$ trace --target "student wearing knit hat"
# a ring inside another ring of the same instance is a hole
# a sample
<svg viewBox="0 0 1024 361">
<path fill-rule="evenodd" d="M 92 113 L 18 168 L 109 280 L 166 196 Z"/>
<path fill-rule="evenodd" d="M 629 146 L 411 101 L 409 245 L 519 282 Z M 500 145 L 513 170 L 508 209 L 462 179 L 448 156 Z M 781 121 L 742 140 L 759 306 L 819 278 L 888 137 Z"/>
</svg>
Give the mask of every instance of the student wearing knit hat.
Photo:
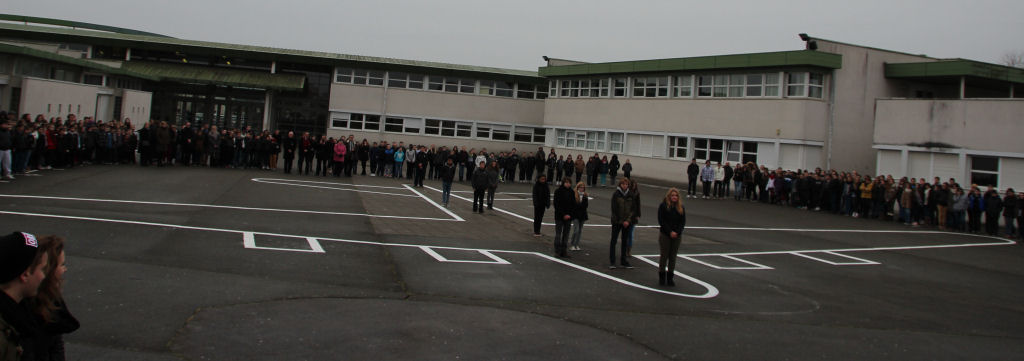
<svg viewBox="0 0 1024 361">
<path fill-rule="evenodd" d="M 8 235 L 0 237 L 0 338 L 0 361 L 19 360 L 23 351 L 22 346 L 29 344 L 28 340 L 38 333 L 37 327 L 29 311 L 19 304 L 23 299 L 36 296 L 40 284 L 45 277 L 45 271 L 49 259 L 44 252 L 40 252 L 38 242 L 32 234 L 21 232 L 14 232 Z"/>
</svg>

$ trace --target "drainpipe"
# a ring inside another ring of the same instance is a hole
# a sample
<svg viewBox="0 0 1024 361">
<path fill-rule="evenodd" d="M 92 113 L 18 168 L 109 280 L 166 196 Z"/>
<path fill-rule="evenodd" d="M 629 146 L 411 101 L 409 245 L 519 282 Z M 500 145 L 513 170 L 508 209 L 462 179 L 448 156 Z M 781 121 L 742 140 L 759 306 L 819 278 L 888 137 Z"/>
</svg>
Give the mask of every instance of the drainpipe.
<svg viewBox="0 0 1024 361">
<path fill-rule="evenodd" d="M 966 85 L 965 77 L 962 76 L 960 79 L 960 86 L 959 99 L 965 99 Z"/>
<path fill-rule="evenodd" d="M 828 102 L 829 110 L 827 127 L 828 131 L 826 145 L 826 150 L 827 154 L 826 159 L 826 165 L 825 169 L 831 169 L 833 141 L 835 118 L 835 107 L 836 71 L 833 69 L 829 81 L 829 98 Z"/>
</svg>

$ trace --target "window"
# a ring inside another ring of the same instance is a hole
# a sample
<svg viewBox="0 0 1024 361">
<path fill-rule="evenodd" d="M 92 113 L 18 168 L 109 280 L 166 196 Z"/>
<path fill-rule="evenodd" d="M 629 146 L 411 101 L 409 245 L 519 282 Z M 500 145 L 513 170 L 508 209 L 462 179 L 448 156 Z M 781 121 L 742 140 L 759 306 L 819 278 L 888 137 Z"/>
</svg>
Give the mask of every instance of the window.
<svg viewBox="0 0 1024 361">
<path fill-rule="evenodd" d="M 780 93 L 779 92 L 780 82 L 781 76 L 777 73 L 766 73 L 764 81 L 764 96 L 769 97 L 778 97 Z"/>
<path fill-rule="evenodd" d="M 340 128 L 356 130 L 380 130 L 380 116 L 355 113 L 333 113 L 331 120 L 331 127 L 336 128 Z"/>
<path fill-rule="evenodd" d="M 673 93 L 673 97 L 692 97 L 692 93 L 693 75 L 686 75 L 684 76 L 679 76 L 675 77 L 674 82 Z"/>
<path fill-rule="evenodd" d="M 611 152 L 622 153 L 624 149 L 625 137 L 624 133 L 614 132 L 608 132 L 609 150 Z"/>
<path fill-rule="evenodd" d="M 399 72 L 388 72 L 388 87 L 402 88 L 406 88 L 408 83 L 408 74 Z"/>
<path fill-rule="evenodd" d="M 437 76 L 428 76 L 428 90 L 439 91 L 444 91 L 444 78 Z"/>
<path fill-rule="evenodd" d="M 488 139 L 508 141 L 510 138 L 511 126 L 505 125 L 488 124 L 484 123 L 478 123 L 476 127 L 476 137 L 479 139 Z"/>
<path fill-rule="evenodd" d="M 698 97 L 708 97 L 712 96 L 713 80 L 713 76 L 709 75 L 701 75 L 697 76 L 698 94 L 697 92 Z"/>
<path fill-rule="evenodd" d="M 824 77 L 823 74 L 817 73 L 809 73 L 808 80 L 809 78 L 808 87 L 808 97 L 815 98 L 822 98 L 823 94 Z"/>
<path fill-rule="evenodd" d="M 546 132 L 545 128 L 540 128 L 526 127 L 516 126 L 515 129 L 514 139 L 516 142 L 539 143 L 545 143 L 545 136 Z"/>
<path fill-rule="evenodd" d="M 525 84 L 519 83 L 517 88 L 516 97 L 522 99 L 542 99 L 546 98 L 548 94 L 548 90 L 545 86 L 541 85 Z"/>
<path fill-rule="evenodd" d="M 387 117 L 385 120 L 385 125 L 384 132 L 418 134 L 419 134 L 423 124 L 422 119 L 393 117 Z"/>
<path fill-rule="evenodd" d="M 763 92 L 762 84 L 763 84 L 763 74 L 747 74 L 746 77 L 745 97 L 758 97 L 762 96 Z"/>
<path fill-rule="evenodd" d="M 727 148 L 726 161 L 735 163 L 740 162 L 740 163 L 757 162 L 757 150 L 758 142 L 727 141 Z"/>
<path fill-rule="evenodd" d="M 745 89 L 746 81 L 746 76 L 742 74 L 734 74 L 729 76 L 729 84 L 728 97 L 743 97 Z"/>
<path fill-rule="evenodd" d="M 104 84 L 104 76 L 97 74 L 83 74 L 83 83 L 87 84 L 103 86 Z"/>
<path fill-rule="evenodd" d="M 981 187 L 989 186 L 998 187 L 999 169 L 1000 160 L 994 157 L 971 156 L 971 183 L 979 185 Z"/>
<path fill-rule="evenodd" d="M 469 122 L 463 122 L 446 120 L 430 119 L 426 119 L 424 123 L 424 134 L 437 135 L 452 137 L 463 137 L 468 138 L 472 136 L 472 128 L 473 124 Z"/>
<path fill-rule="evenodd" d="M 694 138 L 693 158 L 701 160 L 709 160 L 718 163 L 722 162 L 724 140 L 716 139 Z"/>
<path fill-rule="evenodd" d="M 490 95 L 504 97 L 513 97 L 514 82 L 498 81 L 480 81 L 479 94 L 484 95 Z"/>
<path fill-rule="evenodd" d="M 677 158 L 684 159 L 687 157 L 687 149 L 688 137 L 683 137 L 673 136 L 669 138 L 668 150 L 669 152 L 669 157 L 673 158 Z"/>
<path fill-rule="evenodd" d="M 388 72 L 388 87 L 397 88 L 419 89 L 423 89 L 423 83 L 424 76 L 420 74 L 411 74 L 400 72 Z"/>
<path fill-rule="evenodd" d="M 335 81 L 341 83 L 348 83 L 360 85 L 364 85 L 383 86 L 385 71 L 345 68 L 336 68 L 336 74 Z"/>
<path fill-rule="evenodd" d="M 559 129 L 557 132 L 557 144 L 563 145 L 567 148 L 581 149 L 599 151 L 605 151 L 605 133 L 602 131 L 589 131 L 575 130 Z"/>
<path fill-rule="evenodd" d="M 627 95 L 628 78 L 615 78 L 614 80 L 613 97 L 626 97 Z"/>
<path fill-rule="evenodd" d="M 444 78 L 443 82 L 444 86 L 443 90 L 446 92 L 461 93 L 466 93 L 471 94 L 475 92 L 476 81 L 471 79 L 449 78 Z"/>
<path fill-rule="evenodd" d="M 787 96 L 794 97 L 804 97 L 806 94 L 806 86 L 807 82 L 806 73 L 789 73 L 787 80 Z"/>
<path fill-rule="evenodd" d="M 633 97 L 666 97 L 668 94 L 668 77 L 662 76 L 660 77 L 642 77 L 634 78 L 633 85 Z"/>
<path fill-rule="evenodd" d="M 549 97 L 554 97 L 558 96 L 558 81 L 552 80 L 550 81 L 549 82 L 549 89 L 548 93 Z"/>
<path fill-rule="evenodd" d="M 713 78 L 714 83 L 713 92 L 713 97 L 727 97 L 729 89 L 729 83 L 730 75 L 715 75 Z"/>
</svg>

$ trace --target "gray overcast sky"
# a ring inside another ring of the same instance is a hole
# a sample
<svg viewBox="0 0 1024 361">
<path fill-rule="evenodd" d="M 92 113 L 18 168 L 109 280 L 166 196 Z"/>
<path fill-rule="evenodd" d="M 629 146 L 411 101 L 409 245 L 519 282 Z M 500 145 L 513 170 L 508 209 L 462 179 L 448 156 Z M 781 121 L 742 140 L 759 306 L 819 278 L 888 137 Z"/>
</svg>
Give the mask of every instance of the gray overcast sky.
<svg viewBox="0 0 1024 361">
<path fill-rule="evenodd" d="M 142 30 L 185 39 L 210 41 L 529 70 L 543 65 L 541 55 L 592 62 L 668 58 L 802 49 L 797 33 L 866 46 L 944 58 L 956 57 L 996 63 L 1009 51 L 1024 51 L 1024 0 L 867 0 L 851 1 L 807 0 L 776 1 L 596 0 L 525 0 L 503 1 L 477 0 L 379 0 L 371 1 L 329 0 L 255 1 L 211 0 L 2 0 L 1 13 L 65 19 Z"/>
</svg>

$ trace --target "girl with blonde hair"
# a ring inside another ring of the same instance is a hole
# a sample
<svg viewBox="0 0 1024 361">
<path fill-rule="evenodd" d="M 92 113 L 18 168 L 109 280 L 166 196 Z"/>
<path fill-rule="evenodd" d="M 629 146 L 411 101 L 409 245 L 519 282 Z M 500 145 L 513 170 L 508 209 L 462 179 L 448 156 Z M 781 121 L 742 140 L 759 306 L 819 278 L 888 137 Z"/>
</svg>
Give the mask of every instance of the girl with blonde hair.
<svg viewBox="0 0 1024 361">
<path fill-rule="evenodd" d="M 659 266 L 659 285 L 675 286 L 673 279 L 675 264 L 679 247 L 681 242 L 681 235 L 686 223 L 685 211 L 680 199 L 679 192 L 676 188 L 671 188 L 667 192 L 663 201 L 658 209 L 659 237 L 659 247 L 660 251 Z"/>
</svg>

